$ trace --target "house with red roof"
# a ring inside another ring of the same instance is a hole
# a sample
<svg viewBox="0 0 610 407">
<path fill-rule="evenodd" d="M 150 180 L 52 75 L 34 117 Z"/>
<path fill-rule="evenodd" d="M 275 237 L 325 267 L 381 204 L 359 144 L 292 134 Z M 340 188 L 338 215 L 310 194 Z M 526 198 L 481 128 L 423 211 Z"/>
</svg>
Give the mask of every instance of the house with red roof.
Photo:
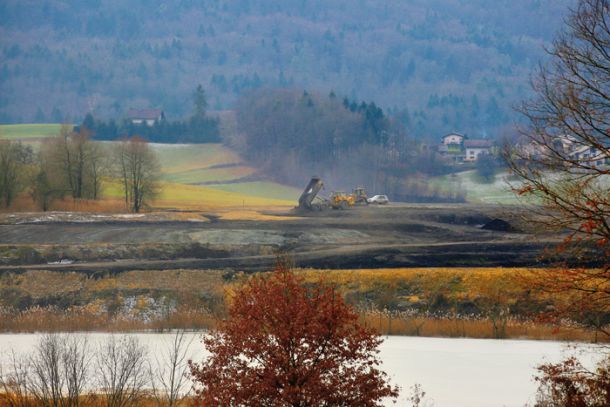
<svg viewBox="0 0 610 407">
<path fill-rule="evenodd" d="M 493 145 L 490 140 L 482 139 L 477 139 L 470 140 L 466 139 L 463 144 L 464 148 L 464 156 L 463 161 L 470 162 L 476 162 L 480 154 L 490 154 Z"/>
<path fill-rule="evenodd" d="M 163 121 L 165 118 L 164 112 L 160 109 L 154 109 L 150 108 L 144 109 L 132 109 L 134 108 L 128 110 L 127 117 L 133 124 L 145 124 L 148 126 L 153 126 L 155 122 Z"/>
<path fill-rule="evenodd" d="M 436 150 L 443 156 L 451 159 L 456 162 L 476 162 L 479 156 L 484 153 L 489 154 L 492 152 L 493 144 L 491 140 L 483 139 L 470 139 L 465 135 L 453 132 L 446 135 L 441 138 L 441 143 Z"/>
</svg>

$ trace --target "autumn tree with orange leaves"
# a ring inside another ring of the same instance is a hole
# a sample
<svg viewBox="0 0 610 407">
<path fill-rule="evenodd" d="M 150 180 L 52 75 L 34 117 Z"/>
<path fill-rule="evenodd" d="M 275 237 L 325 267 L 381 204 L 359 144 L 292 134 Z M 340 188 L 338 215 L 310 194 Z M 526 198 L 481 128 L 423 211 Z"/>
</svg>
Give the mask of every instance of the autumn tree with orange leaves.
<svg viewBox="0 0 610 407">
<path fill-rule="evenodd" d="M 203 338 L 203 343 L 210 356 L 200 363 L 189 362 L 193 379 L 196 384 L 196 405 L 203 406 L 364 406 L 380 406 L 383 399 L 396 399 L 399 389 L 390 385 L 386 374 L 379 369 L 378 347 L 382 341 L 374 331 L 361 325 L 355 312 L 330 285 L 322 283 L 308 285 L 285 265 L 280 262 L 273 273 L 254 276 L 236 292 L 229 309 L 229 317 Z"/>
<path fill-rule="evenodd" d="M 530 124 L 522 130 L 523 140 L 519 145 L 506 147 L 505 155 L 510 166 L 522 183 L 515 189 L 519 195 L 533 198 L 528 206 L 530 224 L 538 224 L 543 231 L 555 230 L 566 235 L 558 250 L 574 258 L 596 264 L 595 268 L 563 269 L 535 273 L 533 285 L 561 299 L 561 304 L 553 311 L 557 318 L 569 317 L 581 322 L 606 336 L 610 336 L 610 227 L 610 8 L 608 0 L 581 0 L 566 20 L 566 29 L 560 33 L 549 50 L 550 62 L 541 68 L 532 83 L 537 97 L 524 103 L 520 109 Z"/>
</svg>

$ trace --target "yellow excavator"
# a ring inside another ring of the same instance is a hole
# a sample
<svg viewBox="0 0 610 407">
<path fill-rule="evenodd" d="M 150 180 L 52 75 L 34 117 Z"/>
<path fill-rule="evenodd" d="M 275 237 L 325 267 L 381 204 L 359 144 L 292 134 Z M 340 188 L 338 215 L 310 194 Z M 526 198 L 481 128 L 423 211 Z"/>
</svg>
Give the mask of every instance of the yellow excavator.
<svg viewBox="0 0 610 407">
<path fill-rule="evenodd" d="M 360 186 L 354 189 L 351 194 L 339 191 L 334 191 L 328 200 L 317 195 L 324 185 L 320 177 L 312 177 L 312 178 L 299 199 L 299 208 L 310 210 L 322 210 L 329 207 L 336 209 L 346 209 L 358 205 L 368 205 L 367 196 L 365 188 Z"/>
<path fill-rule="evenodd" d="M 353 196 L 340 191 L 336 191 L 331 194 L 330 199 L 330 204 L 333 209 L 346 209 L 355 205 L 355 200 Z"/>
</svg>

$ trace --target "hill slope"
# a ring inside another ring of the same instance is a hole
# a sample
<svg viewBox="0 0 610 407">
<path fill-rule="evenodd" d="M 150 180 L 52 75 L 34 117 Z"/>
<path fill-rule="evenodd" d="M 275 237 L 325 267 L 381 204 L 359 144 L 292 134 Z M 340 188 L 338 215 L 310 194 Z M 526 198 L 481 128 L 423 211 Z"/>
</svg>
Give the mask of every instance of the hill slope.
<svg viewBox="0 0 610 407">
<path fill-rule="evenodd" d="M 497 130 L 514 118 L 510 106 L 528 92 L 527 81 L 531 70 L 544 55 L 542 47 L 560 26 L 570 0 L 497 0 L 491 5 L 487 0 L 414 0 L 406 2 L 383 2 L 368 0 L 238 0 L 234 1 L 92 0 L 68 3 L 58 0 L 5 0 L 0 7 L 0 121 L 63 121 L 68 117 L 77 122 L 88 110 L 100 117 L 122 117 L 129 107 L 161 107 L 173 118 L 191 113 L 191 93 L 199 82 L 207 91 L 211 109 L 229 108 L 239 94 L 260 86 L 308 88 L 358 99 L 374 100 L 384 108 L 393 108 L 415 134 L 423 135 L 458 130 L 478 135 Z"/>
</svg>

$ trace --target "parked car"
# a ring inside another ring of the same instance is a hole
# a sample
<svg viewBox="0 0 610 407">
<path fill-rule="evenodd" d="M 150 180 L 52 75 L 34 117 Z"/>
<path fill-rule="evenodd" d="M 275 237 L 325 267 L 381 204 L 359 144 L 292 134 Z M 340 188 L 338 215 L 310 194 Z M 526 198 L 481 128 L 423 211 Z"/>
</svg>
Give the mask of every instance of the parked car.
<svg viewBox="0 0 610 407">
<path fill-rule="evenodd" d="M 370 204 L 378 204 L 380 205 L 389 203 L 389 200 L 387 196 L 385 195 L 376 195 L 366 200 Z"/>
</svg>

